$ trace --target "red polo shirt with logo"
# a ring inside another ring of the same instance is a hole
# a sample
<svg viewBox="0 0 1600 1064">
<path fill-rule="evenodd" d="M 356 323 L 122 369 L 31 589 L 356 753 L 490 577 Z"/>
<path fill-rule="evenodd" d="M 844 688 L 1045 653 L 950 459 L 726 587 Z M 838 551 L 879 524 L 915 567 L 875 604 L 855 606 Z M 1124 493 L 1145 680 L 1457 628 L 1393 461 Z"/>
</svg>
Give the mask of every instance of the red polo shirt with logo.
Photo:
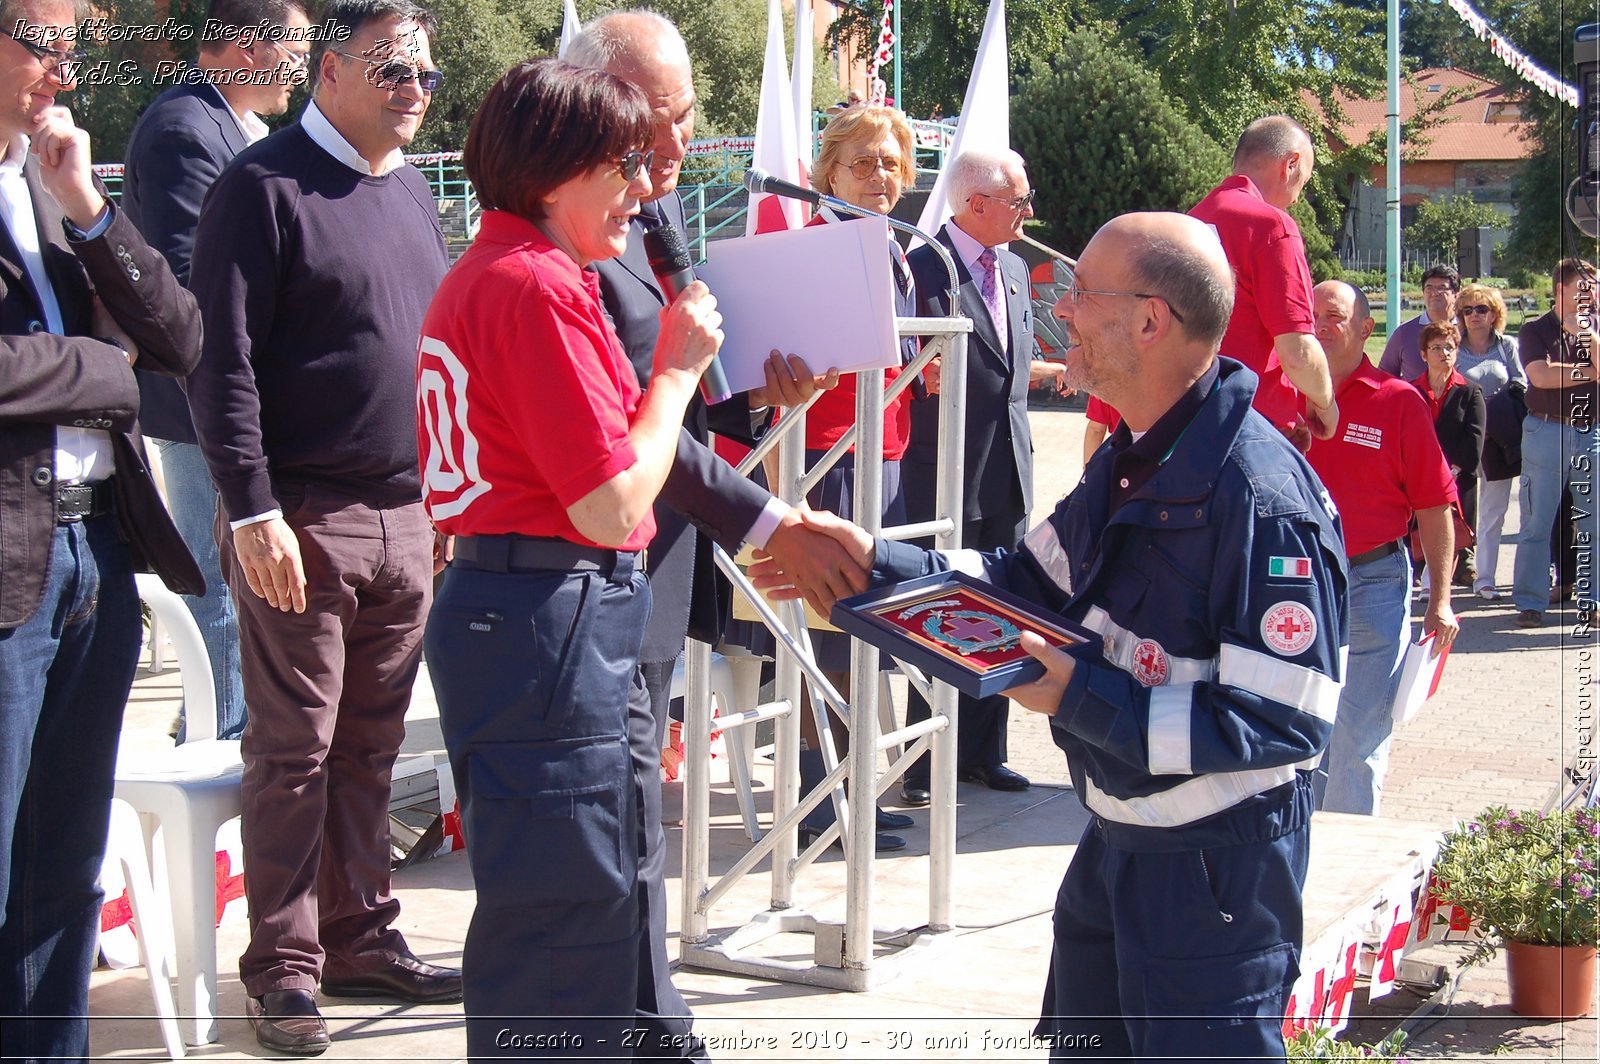
<svg viewBox="0 0 1600 1064">
<path fill-rule="evenodd" d="M 1347 556 L 1352 557 L 1405 536 L 1413 513 L 1454 502 L 1458 497 L 1456 485 L 1440 448 L 1427 402 L 1412 384 L 1381 371 L 1363 359 L 1356 371 L 1335 391 L 1341 419 L 1336 436 L 1330 440 L 1314 439 L 1308 458 L 1338 508 L 1342 522 Z"/>
<path fill-rule="evenodd" d="M 1234 275 L 1236 284 L 1234 308 L 1219 352 L 1242 362 L 1260 377 L 1253 406 L 1281 429 L 1291 427 L 1297 419 L 1301 396 L 1283 374 L 1275 352 L 1274 337 L 1286 334 L 1313 334 L 1312 284 L 1303 238 L 1292 216 L 1266 202 L 1250 178 L 1235 174 L 1220 184 L 1188 213 L 1217 231 Z"/>
<path fill-rule="evenodd" d="M 642 398 L 637 378 L 601 306 L 598 275 L 582 268 L 529 221 L 507 212 L 487 211 L 474 244 L 444 278 L 423 321 L 418 360 L 418 433 L 425 505 L 437 529 L 449 535 L 522 534 L 600 546 L 578 532 L 566 509 L 638 460 L 628 433 Z M 632 551 L 646 547 L 656 533 L 653 514 L 648 512 L 619 548 Z"/>
</svg>

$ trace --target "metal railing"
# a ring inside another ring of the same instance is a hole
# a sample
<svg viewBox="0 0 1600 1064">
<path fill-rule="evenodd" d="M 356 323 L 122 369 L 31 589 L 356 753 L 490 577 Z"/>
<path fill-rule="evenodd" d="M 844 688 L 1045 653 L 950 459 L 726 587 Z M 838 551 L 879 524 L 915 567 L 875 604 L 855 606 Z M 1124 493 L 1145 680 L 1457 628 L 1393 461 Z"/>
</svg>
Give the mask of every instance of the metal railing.
<svg viewBox="0 0 1600 1064">
<path fill-rule="evenodd" d="M 708 240 L 743 235 L 748 198 L 742 184 L 744 173 L 750 168 L 754 149 L 754 137 L 715 137 L 692 141 L 682 167 L 679 190 L 685 202 L 687 236 L 695 259 L 703 261 Z M 406 159 L 425 174 L 442 215 L 458 202 L 467 238 L 474 236 L 482 207 L 462 166 L 460 152 L 436 152 L 407 155 Z M 912 119 L 918 183 L 941 170 L 954 128 L 938 123 Z M 124 168 L 122 163 L 104 163 L 93 167 L 114 201 L 120 201 Z M 829 116 L 819 111 L 813 115 L 813 149 Z"/>
</svg>

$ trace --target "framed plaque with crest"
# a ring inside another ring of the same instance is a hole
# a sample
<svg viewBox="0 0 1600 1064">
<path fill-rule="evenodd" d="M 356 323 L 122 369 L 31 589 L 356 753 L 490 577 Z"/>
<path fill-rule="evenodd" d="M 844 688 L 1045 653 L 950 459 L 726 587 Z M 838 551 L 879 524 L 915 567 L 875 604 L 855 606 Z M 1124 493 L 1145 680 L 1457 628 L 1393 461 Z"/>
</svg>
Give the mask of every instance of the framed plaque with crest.
<svg viewBox="0 0 1600 1064">
<path fill-rule="evenodd" d="M 1057 616 L 1046 615 L 1026 600 L 961 573 L 946 571 L 874 590 L 837 602 L 830 617 L 832 624 L 974 697 L 985 697 L 1036 679 L 1044 673 L 1044 666 L 1021 647 L 1020 636 L 1031 630 L 1062 651 L 1076 655 L 1099 653 L 1100 637 Z"/>
</svg>

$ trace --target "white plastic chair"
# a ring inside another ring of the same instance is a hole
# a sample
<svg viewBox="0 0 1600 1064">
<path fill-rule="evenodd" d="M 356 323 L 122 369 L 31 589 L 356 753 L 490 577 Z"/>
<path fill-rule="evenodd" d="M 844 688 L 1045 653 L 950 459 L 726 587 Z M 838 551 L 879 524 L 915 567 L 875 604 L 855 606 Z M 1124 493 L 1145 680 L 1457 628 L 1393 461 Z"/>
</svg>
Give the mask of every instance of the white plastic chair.
<svg viewBox="0 0 1600 1064">
<path fill-rule="evenodd" d="M 157 897 L 152 881 L 139 817 L 131 805 L 114 797 L 111 803 L 107 850 L 102 869 L 119 866 L 129 899 L 140 961 L 150 982 L 155 1013 L 169 1058 L 177 1061 L 185 1056 L 185 1047 L 179 1031 L 171 984 L 170 930 L 163 900 Z M 102 882 L 108 877 L 102 872 Z"/>
<path fill-rule="evenodd" d="M 138 592 L 170 634 L 182 674 L 188 724 L 186 744 L 168 750 L 119 755 L 114 795 L 130 804 L 142 818 L 147 844 L 153 847 L 158 828 L 164 857 L 166 891 L 170 904 L 178 981 L 177 1002 L 184 1021 L 183 1040 L 196 1046 L 218 1041 L 216 1014 L 217 986 L 215 862 L 217 829 L 241 812 L 240 786 L 243 768 L 239 741 L 215 739 L 215 699 L 211 670 L 197 626 L 185 603 L 152 576 L 138 575 Z"/>
<path fill-rule="evenodd" d="M 745 831 L 752 842 L 758 841 L 761 836 L 755 809 L 751 778 L 751 765 L 754 743 L 753 725 L 724 730 L 724 744 L 728 754 L 730 772 Z M 739 700 L 735 671 L 730 662 L 719 653 L 712 653 L 710 683 L 712 696 L 723 717 L 755 706 L 756 698 L 752 697 L 745 704 Z M 685 697 L 686 692 L 686 672 L 683 658 L 680 654 L 673 671 L 669 698 Z M 718 728 L 718 722 L 713 718 L 712 729 Z"/>
</svg>

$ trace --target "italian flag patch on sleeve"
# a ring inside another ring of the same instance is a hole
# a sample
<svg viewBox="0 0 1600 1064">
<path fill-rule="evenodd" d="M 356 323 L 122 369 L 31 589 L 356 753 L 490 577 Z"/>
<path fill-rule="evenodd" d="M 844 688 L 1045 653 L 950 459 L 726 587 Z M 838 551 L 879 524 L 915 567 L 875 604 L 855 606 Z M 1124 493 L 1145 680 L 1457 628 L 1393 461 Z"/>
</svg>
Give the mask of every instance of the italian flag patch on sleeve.
<svg viewBox="0 0 1600 1064">
<path fill-rule="evenodd" d="M 1271 556 L 1269 562 L 1269 577 L 1311 579 L 1311 562 L 1309 558 L 1298 557 Z"/>
</svg>

